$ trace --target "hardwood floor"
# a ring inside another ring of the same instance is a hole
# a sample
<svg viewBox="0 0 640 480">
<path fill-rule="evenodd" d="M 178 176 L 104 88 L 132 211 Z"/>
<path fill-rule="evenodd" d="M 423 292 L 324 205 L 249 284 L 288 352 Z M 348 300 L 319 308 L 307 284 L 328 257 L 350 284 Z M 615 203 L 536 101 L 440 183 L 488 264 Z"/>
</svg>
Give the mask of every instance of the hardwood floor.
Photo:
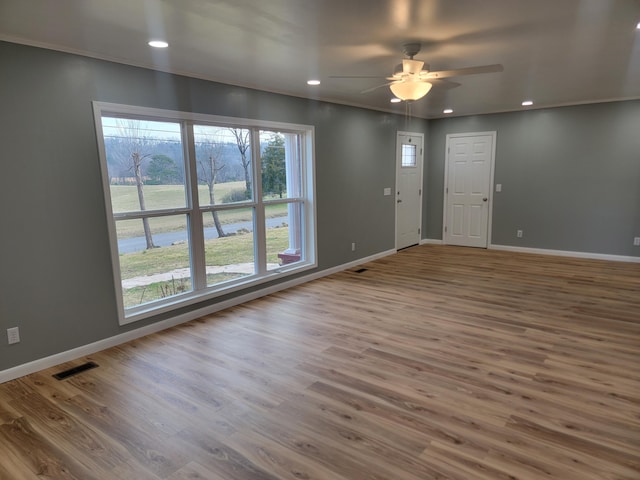
<svg viewBox="0 0 640 480">
<path fill-rule="evenodd" d="M 420 246 L 365 265 L 366 272 L 345 271 L 88 357 L 0 385 L 0 479 L 122 479 L 295 480 L 556 479 L 569 480 L 640 479 L 640 265 L 439 246 Z M 100 366 L 60 382 L 52 374 L 91 359 Z"/>
</svg>

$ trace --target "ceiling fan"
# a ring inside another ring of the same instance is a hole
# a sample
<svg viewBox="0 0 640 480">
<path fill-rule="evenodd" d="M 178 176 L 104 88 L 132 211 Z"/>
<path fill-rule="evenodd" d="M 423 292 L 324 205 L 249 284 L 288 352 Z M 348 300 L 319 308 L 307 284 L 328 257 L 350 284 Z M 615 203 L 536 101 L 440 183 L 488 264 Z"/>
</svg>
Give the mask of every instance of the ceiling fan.
<svg viewBox="0 0 640 480">
<path fill-rule="evenodd" d="M 432 86 L 437 85 L 446 88 L 454 88 L 461 84 L 445 80 L 450 77 L 487 73 L 499 72 L 503 71 L 503 66 L 499 64 L 462 68 L 453 70 L 430 71 L 428 66 L 422 61 L 414 60 L 414 56 L 420 51 L 421 47 L 419 42 L 403 44 L 403 51 L 407 58 L 403 59 L 401 64 L 397 65 L 391 77 L 385 77 L 389 82 L 365 90 L 360 93 L 367 93 L 380 88 L 388 86 L 393 94 L 402 101 L 414 101 L 424 97 L 431 90 Z M 373 78 L 371 77 L 343 76 L 336 76 L 332 78 Z"/>
</svg>

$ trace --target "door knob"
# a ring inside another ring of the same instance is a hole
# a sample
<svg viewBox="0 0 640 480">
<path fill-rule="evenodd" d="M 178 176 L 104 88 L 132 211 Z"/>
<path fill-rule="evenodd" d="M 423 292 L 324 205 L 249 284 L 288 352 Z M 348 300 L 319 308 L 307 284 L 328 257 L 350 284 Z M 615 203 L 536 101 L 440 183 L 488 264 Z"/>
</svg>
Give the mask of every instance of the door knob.
<svg viewBox="0 0 640 480">
<path fill-rule="evenodd" d="M 402 201 L 403 200 L 399 199 L 398 198 L 397 203 L 401 203 Z"/>
<path fill-rule="evenodd" d="M 485 202 L 487 202 L 488 198 L 486 197 L 484 197 L 483 200 Z"/>
</svg>

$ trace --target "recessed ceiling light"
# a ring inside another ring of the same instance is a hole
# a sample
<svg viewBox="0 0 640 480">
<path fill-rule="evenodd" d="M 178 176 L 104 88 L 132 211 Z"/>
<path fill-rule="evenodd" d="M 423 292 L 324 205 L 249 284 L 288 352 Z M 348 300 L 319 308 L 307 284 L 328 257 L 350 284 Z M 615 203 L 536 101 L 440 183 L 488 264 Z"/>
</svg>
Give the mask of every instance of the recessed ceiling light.
<svg viewBox="0 0 640 480">
<path fill-rule="evenodd" d="M 522 102 L 522 106 L 529 106 L 533 105 L 533 101 L 529 100 L 527 100 Z"/>
<path fill-rule="evenodd" d="M 148 45 L 155 48 L 166 48 L 168 47 L 168 43 L 165 41 L 157 40 L 153 40 L 148 42 Z"/>
<path fill-rule="evenodd" d="M 311 79 L 313 80 L 308 80 L 307 83 L 308 85 L 317 86 L 315 85 L 320 85 L 321 81 L 319 80 Z"/>
<path fill-rule="evenodd" d="M 402 100 L 399 98 L 395 97 L 390 100 L 391 103 L 400 103 Z"/>
<path fill-rule="evenodd" d="M 449 108 L 444 110 L 443 111 L 444 114 L 449 114 L 453 113 L 453 110 Z"/>
<path fill-rule="evenodd" d="M 640 22 L 639 22 L 636 27 L 636 29 L 640 30 Z"/>
</svg>

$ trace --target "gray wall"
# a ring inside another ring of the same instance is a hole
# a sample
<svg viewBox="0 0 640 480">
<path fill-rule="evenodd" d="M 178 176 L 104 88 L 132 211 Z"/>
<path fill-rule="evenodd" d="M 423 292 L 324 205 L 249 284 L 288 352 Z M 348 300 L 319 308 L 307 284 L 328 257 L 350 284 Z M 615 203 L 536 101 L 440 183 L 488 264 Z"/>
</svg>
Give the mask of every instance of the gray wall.
<svg viewBox="0 0 640 480">
<path fill-rule="evenodd" d="M 220 115 L 315 125 L 316 163 L 318 247 L 319 269 L 325 269 L 394 248 L 394 197 L 383 197 L 383 187 L 394 187 L 396 131 L 406 129 L 405 117 L 261 92 L 30 47 L 0 42 L 0 151 L 2 155 L 0 179 L 0 265 L 0 370 L 91 343 L 169 317 L 164 315 L 123 327 L 118 326 L 104 203 L 91 101 L 100 101 Z M 20 326 L 22 342 L 8 347 L 4 336 L 7 327 Z M 426 121 L 415 121 L 412 129 L 426 133 Z M 225 297 L 191 307 L 198 308 L 229 298 Z M 351 252 L 351 242 L 357 242 L 357 252 Z"/>
<path fill-rule="evenodd" d="M 427 145 L 427 163 L 425 181 L 427 207 L 424 211 L 424 221 L 427 225 L 425 238 L 442 239 L 443 195 L 446 135 L 451 133 L 497 131 L 495 171 L 495 182 L 503 185 L 502 193 L 494 193 L 492 244 L 640 257 L 640 248 L 632 245 L 633 237 L 640 236 L 640 100 L 488 115 L 441 119 L 430 122 Z M 516 238 L 516 229 L 524 230 L 524 238 Z"/>
<path fill-rule="evenodd" d="M 0 267 L 0 370 L 100 340 L 170 317 L 159 316 L 124 327 L 118 327 L 104 204 L 91 102 L 100 101 L 238 117 L 315 125 L 316 131 L 316 169 L 319 270 L 325 269 L 394 248 L 394 200 L 381 194 L 384 187 L 394 187 L 396 130 L 407 130 L 425 133 L 427 148 L 425 175 L 425 238 L 441 238 L 445 138 L 447 133 L 497 130 L 496 182 L 503 184 L 503 193 L 495 194 L 493 244 L 640 256 L 639 247 L 631 247 L 631 237 L 640 235 L 640 101 L 429 121 L 415 120 L 408 126 L 405 117 L 255 91 L 30 47 L 0 42 Z M 15 326 L 21 329 L 22 343 L 10 346 L 2 339 L 7 328 Z M 515 239 L 515 228 L 526 230 L 523 240 Z M 224 297 L 191 307 L 198 308 L 229 298 Z M 358 244 L 357 252 L 350 252 L 351 241 Z"/>
</svg>

